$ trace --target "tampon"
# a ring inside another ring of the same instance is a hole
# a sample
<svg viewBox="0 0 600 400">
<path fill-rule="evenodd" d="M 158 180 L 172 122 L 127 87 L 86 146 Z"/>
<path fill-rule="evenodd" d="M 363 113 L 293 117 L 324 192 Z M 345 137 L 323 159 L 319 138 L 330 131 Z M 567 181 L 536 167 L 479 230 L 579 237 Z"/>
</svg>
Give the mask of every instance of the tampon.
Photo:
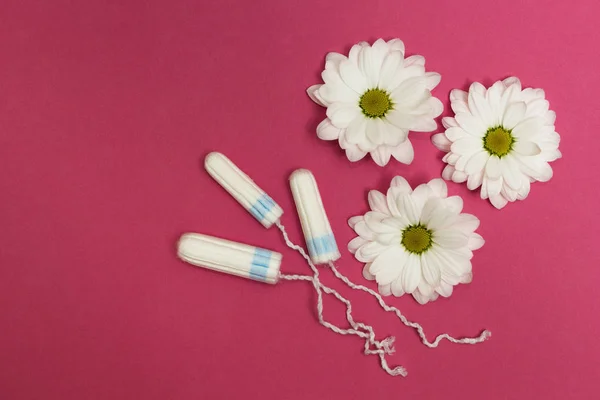
<svg viewBox="0 0 600 400">
<path fill-rule="evenodd" d="M 178 257 L 193 265 L 206 268 L 225 273 L 272 284 L 278 283 L 280 266 L 282 257 L 280 253 L 244 244 L 196 233 L 184 233 L 178 243 Z"/>
<path fill-rule="evenodd" d="M 216 152 L 212 152 L 207 155 L 205 159 L 205 169 L 212 177 L 265 227 L 269 228 L 280 218 L 283 213 L 281 207 L 277 204 L 243 172 L 223 154 Z"/>
<path fill-rule="evenodd" d="M 316 182 L 312 173 L 305 169 L 300 169 L 293 172 L 290 178 L 290 184 L 305 239 L 311 260 L 316 264 L 321 264 L 336 260 L 340 258 L 340 254 L 326 214 Z"/>
</svg>

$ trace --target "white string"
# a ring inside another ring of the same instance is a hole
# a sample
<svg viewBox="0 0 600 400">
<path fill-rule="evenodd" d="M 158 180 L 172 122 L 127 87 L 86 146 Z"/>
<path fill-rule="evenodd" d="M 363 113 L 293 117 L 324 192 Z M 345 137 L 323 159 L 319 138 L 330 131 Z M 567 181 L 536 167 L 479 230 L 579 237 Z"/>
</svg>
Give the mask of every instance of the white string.
<svg viewBox="0 0 600 400">
<path fill-rule="evenodd" d="M 364 353 L 368 355 L 375 354 L 379 356 L 382 368 L 389 374 L 393 376 L 407 376 L 407 370 L 401 366 L 390 368 L 386 360 L 385 355 L 394 353 L 393 345 L 394 337 L 388 337 L 381 341 L 376 341 L 374 331 L 371 326 L 355 321 L 352 316 L 352 309 L 350 301 L 345 298 L 333 289 L 322 284 L 319 279 L 319 273 L 317 268 L 306 253 L 303 248 L 291 242 L 287 233 L 283 225 L 278 220 L 275 224 L 282 233 L 284 239 L 287 246 L 297 251 L 304 257 L 314 274 L 312 277 L 304 275 L 288 275 L 280 274 L 280 278 L 291 281 L 296 280 L 300 280 L 311 281 L 317 293 L 317 313 L 320 324 L 337 333 L 343 335 L 356 335 L 365 339 Z M 323 314 L 323 299 L 322 292 L 333 295 L 346 305 L 346 316 L 349 323 L 353 329 L 346 329 L 340 328 L 324 319 Z"/>
<path fill-rule="evenodd" d="M 338 271 L 333 262 L 329 262 L 328 264 L 336 277 L 346 283 L 350 288 L 367 292 L 376 298 L 383 309 L 388 312 L 394 312 L 402 322 L 406 326 L 416 329 L 422 341 L 422 343 L 431 348 L 437 347 L 441 340 L 445 339 L 453 343 L 464 344 L 476 344 L 482 342 L 491 336 L 491 331 L 485 330 L 476 338 L 465 338 L 457 339 L 445 333 L 437 336 L 434 342 L 429 342 L 421 325 L 417 323 L 410 321 L 395 307 L 387 305 L 380 294 L 369 288 L 362 285 L 358 285 L 352 282 L 345 276 Z"/>
</svg>

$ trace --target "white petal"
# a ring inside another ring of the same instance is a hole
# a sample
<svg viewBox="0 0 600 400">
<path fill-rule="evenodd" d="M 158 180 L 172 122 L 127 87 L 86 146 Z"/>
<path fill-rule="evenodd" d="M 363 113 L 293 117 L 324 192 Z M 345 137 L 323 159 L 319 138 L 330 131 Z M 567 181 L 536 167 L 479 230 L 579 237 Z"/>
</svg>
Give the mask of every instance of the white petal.
<svg viewBox="0 0 600 400">
<path fill-rule="evenodd" d="M 440 83 L 441 79 L 441 75 L 437 73 L 433 72 L 427 72 L 426 74 L 425 72 L 426 82 L 426 86 L 428 90 L 432 90 Z"/>
<path fill-rule="evenodd" d="M 384 136 L 383 139 L 383 144 L 387 145 L 391 147 L 396 147 L 403 143 L 407 139 L 408 135 L 408 130 L 406 129 L 399 128 L 385 120 L 381 120 L 382 122 L 382 131 Z"/>
<path fill-rule="evenodd" d="M 356 259 L 362 262 L 370 262 L 374 261 L 376 257 L 377 257 L 387 249 L 387 247 L 376 242 L 368 242 L 356 250 L 355 255 Z"/>
<path fill-rule="evenodd" d="M 513 156 L 509 154 L 504 157 L 501 161 L 502 175 L 504 181 L 508 186 L 514 190 L 518 190 L 521 186 L 521 180 L 522 174 L 516 161 Z"/>
<path fill-rule="evenodd" d="M 491 122 L 491 126 L 496 126 L 501 124 L 501 117 L 503 114 L 504 110 L 500 110 L 500 102 L 503 91 L 504 92 L 505 88 L 502 82 L 498 81 L 493 84 L 486 92 L 486 97 L 489 103 L 493 116 Z"/>
<path fill-rule="evenodd" d="M 448 128 L 445 132 L 446 137 L 452 142 L 464 138 L 468 135 L 463 128 L 459 126 L 460 127 L 454 127 Z"/>
<path fill-rule="evenodd" d="M 463 205 L 463 201 L 461 197 L 457 196 L 451 196 L 444 200 L 445 207 L 446 205 L 447 210 L 454 214 L 458 214 L 462 211 Z"/>
<path fill-rule="evenodd" d="M 459 283 L 468 284 L 472 282 L 473 276 L 472 272 L 469 272 L 462 276 Z"/>
<path fill-rule="evenodd" d="M 451 107 L 455 114 L 462 113 L 470 113 L 467 101 L 468 101 L 468 94 L 464 91 L 457 89 L 453 89 L 450 94 Z"/>
<path fill-rule="evenodd" d="M 348 147 L 345 151 L 347 157 L 349 161 L 354 162 L 358 161 L 365 157 L 367 153 L 361 150 L 356 146 Z"/>
<path fill-rule="evenodd" d="M 462 127 L 464 131 L 473 136 L 480 138 L 484 136 L 489 126 L 488 126 L 481 120 L 470 114 L 464 113 L 458 113 L 455 117 L 458 124 Z"/>
<path fill-rule="evenodd" d="M 471 264 L 468 258 L 457 253 L 440 249 L 434 247 L 428 251 L 430 257 L 437 259 L 438 265 L 441 265 L 441 270 L 442 280 L 450 284 L 457 284 L 462 276 L 471 270 Z"/>
<path fill-rule="evenodd" d="M 378 285 L 378 289 L 379 293 L 383 296 L 389 296 L 392 294 L 391 289 L 391 284 L 387 284 L 385 285 Z"/>
<path fill-rule="evenodd" d="M 480 248 L 484 245 L 485 241 L 480 235 L 476 233 L 472 233 L 470 237 L 469 236 L 468 247 L 471 250 L 476 250 Z"/>
<path fill-rule="evenodd" d="M 438 149 L 445 152 L 449 152 L 450 151 L 450 147 L 452 142 L 448 139 L 444 133 L 437 133 L 439 134 L 434 134 L 431 139 L 434 146 Z"/>
<path fill-rule="evenodd" d="M 441 230 L 433 233 L 433 242 L 444 248 L 450 248 L 450 249 L 462 247 L 467 245 L 468 241 L 468 237 L 459 231 L 455 230 Z"/>
<path fill-rule="evenodd" d="M 448 192 L 446 183 L 442 179 L 438 178 L 434 178 L 426 184 L 431 188 L 434 195 L 438 197 L 443 198 L 447 197 Z"/>
<path fill-rule="evenodd" d="M 397 232 L 381 233 L 376 234 L 376 241 L 386 246 L 390 246 L 397 245 L 401 240 L 401 231 L 395 231 Z"/>
<path fill-rule="evenodd" d="M 532 117 L 521 121 L 514 127 L 511 133 L 519 140 L 523 140 L 530 139 L 540 132 L 543 126 L 543 122 L 541 118 Z"/>
<path fill-rule="evenodd" d="M 358 222 L 363 221 L 364 221 L 364 217 L 362 215 L 360 216 L 354 216 L 350 218 L 349 217 L 348 223 L 351 228 L 354 229 L 355 226 Z"/>
<path fill-rule="evenodd" d="M 370 207 L 372 211 L 377 211 L 386 214 L 390 214 L 389 207 L 388 209 L 386 196 L 382 193 L 376 190 L 371 190 L 368 195 L 368 202 Z"/>
<path fill-rule="evenodd" d="M 479 219 L 473 215 L 464 213 L 457 216 L 455 220 L 452 225 L 452 228 L 457 229 L 463 232 L 468 232 L 472 233 L 479 227 L 480 223 Z"/>
<path fill-rule="evenodd" d="M 339 138 L 340 133 L 340 129 L 333 126 L 329 118 L 325 118 L 317 127 L 317 135 L 320 139 L 325 140 L 334 140 Z"/>
<path fill-rule="evenodd" d="M 431 187 L 426 183 L 425 184 L 421 184 L 416 187 L 413 191 L 411 197 L 415 202 L 418 208 L 422 208 L 425 203 L 429 198 L 434 197 L 434 193 Z"/>
<path fill-rule="evenodd" d="M 342 61 L 339 68 L 340 72 L 340 75 L 345 84 L 360 95 L 365 92 L 368 88 L 368 84 L 366 79 L 359 69 L 357 65 L 350 60 Z"/>
<path fill-rule="evenodd" d="M 545 125 L 554 125 L 556 120 L 556 114 L 554 111 L 550 110 L 544 114 L 543 121 Z"/>
<path fill-rule="evenodd" d="M 412 293 L 417 287 L 421 279 L 421 269 L 420 260 L 418 256 L 414 254 L 408 254 L 404 266 L 402 273 L 403 288 L 406 293 Z"/>
<path fill-rule="evenodd" d="M 420 207 L 418 206 L 410 195 L 401 195 L 398 200 L 398 209 L 401 215 L 406 217 L 410 223 L 415 224 L 419 223 L 420 215 Z"/>
<path fill-rule="evenodd" d="M 384 142 L 384 138 L 385 122 L 379 118 L 374 119 L 366 119 L 366 136 L 369 140 L 371 142 L 376 145 L 382 145 Z"/>
<path fill-rule="evenodd" d="M 450 153 L 446 155 L 448 157 L 444 161 L 451 165 L 455 166 L 456 162 L 460 159 L 461 155 L 454 153 L 450 152 Z"/>
<path fill-rule="evenodd" d="M 480 150 L 482 146 L 478 139 L 469 136 L 458 140 L 453 143 L 450 150 L 454 153 L 462 155 L 471 155 Z"/>
<path fill-rule="evenodd" d="M 434 230 L 438 228 L 443 225 L 448 217 L 451 216 L 445 209 L 443 205 L 447 199 L 435 198 L 430 198 L 425 204 L 422 211 L 419 222 L 424 224 L 428 226 L 428 228 Z"/>
<path fill-rule="evenodd" d="M 550 180 L 553 174 L 552 168 L 550 167 L 548 163 L 539 158 L 540 157 L 519 157 L 518 160 L 522 167 L 524 173 L 536 180 L 544 182 Z"/>
<path fill-rule="evenodd" d="M 486 199 L 489 197 L 487 187 L 489 179 L 484 176 L 481 187 L 480 194 L 481 199 L 485 200 Z"/>
<path fill-rule="evenodd" d="M 474 82 L 471 86 L 469 90 L 468 99 L 469 108 L 472 112 L 473 116 L 480 121 L 483 125 L 487 126 L 491 126 L 493 119 L 493 115 L 490 107 L 485 97 L 486 95 L 486 89 L 479 82 Z"/>
<path fill-rule="evenodd" d="M 384 145 L 380 145 L 372 151 L 370 152 L 371 156 L 377 165 L 381 166 L 381 167 L 385 166 L 389 162 L 391 155 L 392 151 L 390 147 Z"/>
<path fill-rule="evenodd" d="M 486 176 L 490 178 L 491 179 L 496 179 L 500 177 L 501 175 L 501 170 L 500 161 L 499 157 L 493 155 L 491 156 L 490 156 L 486 164 L 485 170 Z"/>
<path fill-rule="evenodd" d="M 541 153 L 540 147 L 535 143 L 530 141 L 524 140 L 518 140 L 514 143 L 513 150 L 518 153 L 525 156 L 531 156 L 536 155 Z"/>
<path fill-rule="evenodd" d="M 501 191 L 501 195 L 510 202 L 512 202 L 516 201 L 518 196 L 516 190 L 511 189 L 508 185 L 504 185 Z"/>
<path fill-rule="evenodd" d="M 391 283 L 399 276 L 402 271 L 398 266 L 406 262 L 406 254 L 398 245 L 390 248 L 378 256 L 372 263 L 370 270 L 371 274 L 375 275 L 377 283 L 381 285 L 385 285 Z"/>
<path fill-rule="evenodd" d="M 347 59 L 347 57 L 346 56 L 339 53 L 333 52 L 329 52 L 326 56 L 326 58 L 325 69 L 332 68 L 337 70 L 339 67 L 339 65 L 342 61 Z"/>
<path fill-rule="evenodd" d="M 437 98 L 435 97 L 431 97 L 427 102 L 427 103 L 431 108 L 431 112 L 429 113 L 429 117 L 436 118 L 443 113 L 444 109 L 443 103 Z"/>
<path fill-rule="evenodd" d="M 399 297 L 405 294 L 403 287 L 402 275 L 400 275 L 396 280 L 392 282 L 391 287 L 392 294 L 397 297 Z"/>
<path fill-rule="evenodd" d="M 468 176 L 464 172 L 456 170 L 453 174 L 452 177 L 452 181 L 454 181 L 456 183 L 462 183 L 466 181 Z"/>
<path fill-rule="evenodd" d="M 412 294 L 413 298 L 420 304 L 422 305 L 426 304 L 431 300 L 430 297 L 426 296 L 417 289 Z"/>
<path fill-rule="evenodd" d="M 412 126 L 417 122 L 420 117 L 418 116 L 412 115 L 400 110 L 396 109 L 386 114 L 386 120 L 390 123 L 399 128 L 412 130 Z"/>
<path fill-rule="evenodd" d="M 390 52 L 386 57 L 382 65 L 380 74 L 379 79 L 379 83 L 378 87 L 388 90 L 395 88 L 397 86 L 394 86 L 395 76 L 397 76 L 399 68 L 402 66 L 403 57 L 401 52 Z"/>
<path fill-rule="evenodd" d="M 406 109 L 415 106 L 430 97 L 430 93 L 426 88 L 426 79 L 422 76 L 415 76 L 403 81 L 391 94 L 393 100 L 395 100 L 396 107 L 399 109 Z"/>
<path fill-rule="evenodd" d="M 522 86 L 520 80 L 516 77 L 512 76 L 507 78 L 502 81 L 503 83 L 507 88 L 513 86 L 519 91 L 520 91 L 522 90 Z"/>
<path fill-rule="evenodd" d="M 329 118 L 334 126 L 341 129 L 347 128 L 356 118 L 362 116 L 357 105 L 352 103 L 345 103 L 337 102 L 330 105 L 327 109 L 326 113 Z"/>
<path fill-rule="evenodd" d="M 484 178 L 484 182 L 488 183 L 487 184 L 487 193 L 489 197 L 495 196 L 499 194 L 502 188 L 503 183 L 502 178 L 494 179 L 488 179 Z"/>
<path fill-rule="evenodd" d="M 440 294 L 442 296 L 447 298 L 448 297 L 452 295 L 453 290 L 453 286 L 443 281 L 442 281 L 438 287 L 436 288 L 436 292 Z"/>
<path fill-rule="evenodd" d="M 517 102 L 515 103 L 509 104 L 507 108 L 503 117 L 502 126 L 507 129 L 513 129 L 518 123 L 522 121 L 525 115 L 527 108 L 526 104 L 523 102 Z"/>
<path fill-rule="evenodd" d="M 501 195 L 499 193 L 498 195 L 490 196 L 490 201 L 494 207 L 498 209 L 502 209 L 508 202 L 508 200 Z"/>
<path fill-rule="evenodd" d="M 481 171 L 472 174 L 468 176 L 467 184 L 467 188 L 470 190 L 474 190 L 478 188 L 482 184 L 484 175 L 484 170 L 479 170 Z"/>
<path fill-rule="evenodd" d="M 307 93 L 308 95 L 311 99 L 312 100 L 319 105 L 326 107 L 327 106 L 323 100 L 319 95 L 318 93 L 318 89 L 322 86 L 324 86 L 322 84 L 318 84 L 312 86 L 307 89 Z"/>
<path fill-rule="evenodd" d="M 410 185 L 404 177 L 398 175 L 393 178 L 390 184 L 390 187 L 396 187 L 400 189 L 399 195 L 400 194 L 407 194 L 412 193 L 412 189 Z"/>
<path fill-rule="evenodd" d="M 363 238 L 367 240 L 372 240 L 374 239 L 374 235 L 372 231 L 368 228 L 365 221 L 361 220 L 356 223 L 354 227 L 355 232 Z"/>
<path fill-rule="evenodd" d="M 445 128 L 447 129 L 451 127 L 457 127 L 458 125 L 457 120 L 456 122 L 455 118 L 449 117 L 443 117 L 442 119 L 442 123 Z"/>
<path fill-rule="evenodd" d="M 398 161 L 404 164 L 409 164 L 413 161 L 414 157 L 414 150 L 410 140 L 406 139 L 406 140 L 397 146 L 392 150 L 392 156 Z"/>
<path fill-rule="evenodd" d="M 393 231 L 387 225 L 383 224 L 383 220 L 389 217 L 389 215 L 381 212 L 375 211 L 369 211 L 364 215 L 364 219 L 367 226 L 372 232 L 379 233 L 388 233 Z"/>
<path fill-rule="evenodd" d="M 374 60 L 381 66 L 385 57 L 390 51 L 390 47 L 384 40 L 380 38 L 375 41 L 372 46 Z"/>
<path fill-rule="evenodd" d="M 441 280 L 441 270 L 440 265 L 438 265 L 436 257 L 430 257 L 426 252 L 421 255 L 421 263 L 423 278 L 429 285 L 433 287 L 437 287 Z"/>
<path fill-rule="evenodd" d="M 484 168 L 490 157 L 489 153 L 485 151 L 479 151 L 469 159 L 465 166 L 465 172 L 470 175 L 475 174 L 481 172 Z M 474 187 L 478 187 L 478 185 Z"/>
<path fill-rule="evenodd" d="M 390 51 L 400 51 L 403 55 L 405 52 L 405 46 L 401 39 L 396 38 L 389 41 L 387 43 L 390 49 Z"/>
<path fill-rule="evenodd" d="M 367 263 L 364 267 L 362 273 L 363 271 L 363 277 L 368 280 L 375 280 L 375 276 L 373 275 L 369 272 L 371 265 L 371 263 Z"/>
<path fill-rule="evenodd" d="M 527 103 L 526 117 L 537 116 L 544 116 L 549 110 L 549 102 L 544 99 L 537 99 Z"/>
<path fill-rule="evenodd" d="M 413 55 L 408 57 L 407 57 L 404 62 L 405 67 L 406 66 L 410 66 L 414 65 L 423 66 L 425 65 L 425 59 L 423 56 L 417 55 Z"/>
<path fill-rule="evenodd" d="M 452 177 L 455 171 L 455 168 L 451 165 L 447 165 L 444 169 L 442 173 L 442 178 L 446 180 L 452 180 Z"/>
<path fill-rule="evenodd" d="M 399 232 L 400 232 L 406 228 L 410 223 L 406 218 L 402 217 L 390 217 L 382 220 L 382 223 L 388 226 L 388 227 L 392 227 L 394 231 Z"/>
<path fill-rule="evenodd" d="M 428 301 L 434 292 L 433 287 L 427 283 L 424 279 L 421 279 L 417 288 L 413 294 L 413 295 L 418 292 L 422 295 L 422 299 Z"/>
<path fill-rule="evenodd" d="M 350 143 L 359 145 L 367 140 L 366 136 L 366 132 L 367 118 L 361 115 L 357 115 L 353 121 L 347 126 L 345 136 L 346 140 Z"/>
<path fill-rule="evenodd" d="M 381 63 L 376 60 L 375 57 L 374 51 L 372 47 L 364 47 L 360 53 L 358 59 L 358 63 L 359 69 L 366 78 L 367 83 L 367 87 L 374 87 L 378 84 L 379 78 L 379 72 L 381 68 Z"/>
<path fill-rule="evenodd" d="M 350 241 L 348 244 L 348 249 L 350 253 L 355 254 L 358 249 L 358 248 L 367 243 L 367 240 L 359 236 Z"/>
<path fill-rule="evenodd" d="M 521 187 L 517 190 L 517 199 L 522 200 L 524 200 L 528 195 L 530 191 L 530 182 L 528 178 L 524 176 L 521 183 Z"/>
<path fill-rule="evenodd" d="M 363 48 L 369 46 L 367 42 L 362 41 L 352 46 L 349 52 L 348 59 L 349 60 L 353 63 L 358 66 L 358 58 Z"/>
</svg>

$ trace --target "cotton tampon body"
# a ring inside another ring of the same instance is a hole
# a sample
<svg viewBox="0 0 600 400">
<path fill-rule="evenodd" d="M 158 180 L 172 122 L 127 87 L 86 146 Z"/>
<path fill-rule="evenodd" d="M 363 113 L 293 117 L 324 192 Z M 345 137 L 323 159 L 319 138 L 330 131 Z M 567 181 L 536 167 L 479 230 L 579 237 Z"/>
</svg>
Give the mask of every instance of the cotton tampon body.
<svg viewBox="0 0 600 400">
<path fill-rule="evenodd" d="M 228 192 L 266 228 L 271 227 L 283 215 L 283 210 L 259 187 L 253 181 L 222 153 L 216 152 L 211 152 L 205 158 L 205 168 L 212 178 L 216 181 Z"/>
<path fill-rule="evenodd" d="M 178 243 L 178 254 L 179 258 L 193 265 L 270 284 L 274 284 L 278 282 L 281 261 L 282 257 L 280 253 L 240 243 L 195 233 L 187 233 L 182 235 Z"/>
<path fill-rule="evenodd" d="M 327 215 L 325 211 L 315 178 L 311 172 L 305 169 L 298 169 L 291 174 L 290 179 L 290 185 L 310 257 L 313 263 L 318 264 L 322 264 L 339 259 L 340 255 Z"/>
</svg>

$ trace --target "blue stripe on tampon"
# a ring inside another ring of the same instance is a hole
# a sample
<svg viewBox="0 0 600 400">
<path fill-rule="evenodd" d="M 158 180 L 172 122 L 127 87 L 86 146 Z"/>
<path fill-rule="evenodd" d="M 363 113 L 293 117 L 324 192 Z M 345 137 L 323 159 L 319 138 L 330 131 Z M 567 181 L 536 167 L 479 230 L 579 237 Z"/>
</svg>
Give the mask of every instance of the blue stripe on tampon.
<svg viewBox="0 0 600 400">
<path fill-rule="evenodd" d="M 307 241 L 307 246 L 311 255 L 319 256 L 324 254 L 335 253 L 338 251 L 337 247 L 333 233 L 332 233 L 315 238 L 312 238 Z"/>
<path fill-rule="evenodd" d="M 266 281 L 267 274 L 272 253 L 272 252 L 264 249 L 256 248 L 254 254 L 250 270 L 250 277 L 257 280 Z"/>
<path fill-rule="evenodd" d="M 250 208 L 249 211 L 257 220 L 262 221 L 265 217 L 272 209 L 275 205 L 274 201 L 264 192 Z"/>
</svg>

